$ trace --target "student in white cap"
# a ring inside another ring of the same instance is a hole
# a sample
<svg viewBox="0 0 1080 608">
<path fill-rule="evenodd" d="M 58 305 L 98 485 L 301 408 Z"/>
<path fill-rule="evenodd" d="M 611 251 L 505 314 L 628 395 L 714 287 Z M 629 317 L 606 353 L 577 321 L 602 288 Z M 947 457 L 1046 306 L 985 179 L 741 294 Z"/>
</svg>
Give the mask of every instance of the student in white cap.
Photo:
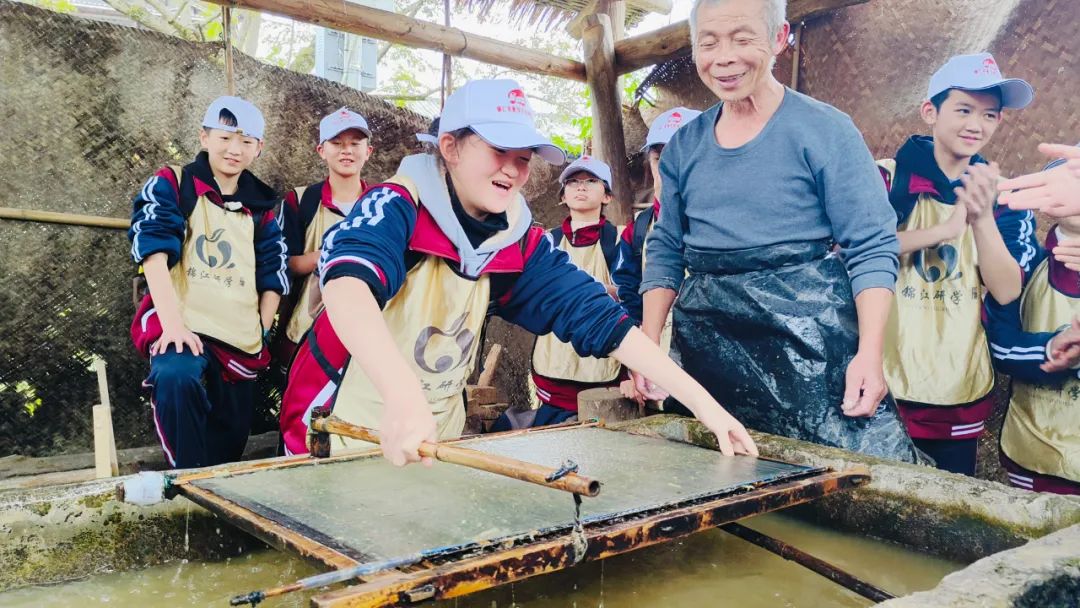
<svg viewBox="0 0 1080 608">
<path fill-rule="evenodd" d="M 1012 301 L 1020 294 L 1022 274 L 1030 272 L 1037 248 L 1034 214 L 995 206 L 998 166 L 979 155 L 1001 125 L 1003 109 L 1021 109 L 1033 101 L 1033 88 L 1022 80 L 1004 78 L 990 53 L 954 56 L 933 75 L 920 113 L 933 135 L 912 135 L 892 159 L 879 161 L 897 217 L 900 252 L 896 297 L 886 335 L 884 373 L 915 445 L 934 458 L 939 468 L 969 475 L 975 474 L 977 443 L 993 410 L 994 370 L 981 317 L 983 286 L 997 301 Z"/>
<path fill-rule="evenodd" d="M 264 117 L 252 103 L 236 97 L 219 97 L 207 109 L 199 135 L 202 150 L 193 162 L 183 167 L 166 166 L 152 175 L 135 198 L 129 235 L 133 260 L 142 267 L 148 288 L 130 328 L 138 352 L 150 358 L 150 373 L 142 385 L 149 389 L 156 429 L 170 467 L 177 468 L 207 466 L 240 459 L 251 426 L 255 378 L 271 359 L 265 342 L 281 297 L 289 291 L 285 246 L 273 210 L 279 200 L 275 192 L 247 170 L 263 148 Z"/>
<path fill-rule="evenodd" d="M 634 221 L 627 225 L 621 235 L 620 244 L 620 254 L 623 260 L 614 276 L 618 289 L 618 296 L 637 324 L 641 324 L 642 300 L 639 290 L 644 262 L 644 243 L 659 216 L 662 182 L 659 172 L 661 154 L 665 146 L 677 130 L 700 115 L 700 111 L 682 107 L 677 107 L 664 112 L 655 118 L 650 126 L 645 143 L 641 150 L 646 155 L 653 189 L 652 205 L 635 216 Z M 665 350 L 670 341 L 670 322 L 668 322 L 667 339 L 661 340 L 661 345 Z"/>
<path fill-rule="evenodd" d="M 313 275 L 320 253 L 323 236 L 330 227 L 348 215 L 367 187 L 361 173 L 372 152 L 370 130 L 365 117 L 343 106 L 322 119 L 319 128 L 319 143 L 315 149 L 326 165 L 329 174 L 324 180 L 290 190 L 282 202 L 281 225 L 289 256 L 289 266 L 294 283 L 295 300 L 280 320 L 284 330 L 278 338 L 274 355 L 283 367 L 288 365 L 300 340 L 312 324 L 311 306 L 317 291 L 317 280 Z"/>
<path fill-rule="evenodd" d="M 622 232 L 619 244 L 619 256 L 621 261 L 613 277 L 618 289 L 618 297 L 638 325 L 642 323 L 642 298 L 639 292 L 645 260 L 645 242 L 659 216 L 662 184 L 659 171 L 661 154 L 665 146 L 677 130 L 700 115 L 700 111 L 682 107 L 676 107 L 662 113 L 652 121 L 644 145 L 640 151 L 645 153 L 653 189 L 652 205 L 638 213 Z M 670 313 L 660 336 L 659 346 L 667 353 L 670 349 L 672 320 Z M 625 381 L 619 386 L 626 397 L 642 401 L 632 381 Z"/>
<path fill-rule="evenodd" d="M 644 370 L 680 397 L 718 437 L 722 452 L 756 452 L 744 428 L 634 327 L 625 312 L 598 282 L 572 264 L 542 228 L 534 226 L 521 190 L 528 179 L 533 155 L 555 165 L 564 162 L 564 153 L 536 130 L 532 110 L 520 85 L 512 80 L 475 80 L 451 93 L 441 113 L 437 153 L 405 157 L 394 178 L 370 188 L 349 216 L 325 236 L 319 268 L 324 308 L 296 354 L 282 406 L 281 430 L 287 452 L 303 453 L 312 408 L 328 406 L 346 420 L 379 430 L 383 454 L 396 466 L 420 460 L 419 443 L 457 437 L 465 427 L 463 388 L 476 363 L 484 322 L 492 313 L 538 334 L 555 333 L 583 356 L 614 356 L 630 367 Z"/>
<path fill-rule="evenodd" d="M 986 296 L 984 321 L 997 370 L 1010 376 L 1010 401 L 1000 437 L 1000 459 L 1011 485 L 1033 491 L 1080 495 L 1080 400 L 1080 267 L 1075 244 L 1080 242 L 1080 214 L 1058 216 L 1058 223 L 1047 232 L 1044 247 L 1039 248 L 1033 271 L 1024 275 L 1024 288 L 1021 296 L 1001 304 L 991 295 Z M 1067 168 L 1067 154 L 1080 158 L 1077 148 L 1063 146 L 1059 148 L 1042 147 L 1046 153 L 1062 153 L 1062 157 L 1049 164 L 1044 171 L 1049 173 Z"/>
<path fill-rule="evenodd" d="M 611 171 L 607 164 L 589 156 L 584 156 L 565 167 L 560 176 L 560 202 L 568 207 L 569 213 L 561 225 L 548 231 L 557 248 L 567 252 L 572 262 L 603 285 L 612 297 L 616 297 L 612 276 L 618 265 L 618 228 L 606 220 L 602 210 L 612 200 Z M 579 357 L 573 347 L 552 334 L 537 336 L 532 355 L 532 378 L 540 405 L 530 426 L 556 424 L 576 419 L 578 393 L 591 388 L 617 386 L 622 375 L 622 366 L 615 358 Z"/>
</svg>

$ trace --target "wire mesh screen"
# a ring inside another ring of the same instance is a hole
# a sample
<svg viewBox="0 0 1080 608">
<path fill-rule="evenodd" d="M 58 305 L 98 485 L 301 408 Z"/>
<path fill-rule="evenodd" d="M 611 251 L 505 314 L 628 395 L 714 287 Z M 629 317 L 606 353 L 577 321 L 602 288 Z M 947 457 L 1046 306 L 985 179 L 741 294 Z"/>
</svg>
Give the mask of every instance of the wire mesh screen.
<svg viewBox="0 0 1080 608">
<path fill-rule="evenodd" d="M 65 15 L 0 0 L 0 111 L 5 126 L 0 132 L 0 206 L 118 218 L 129 218 L 131 198 L 150 174 L 166 163 L 187 164 L 198 150 L 197 134 L 202 113 L 213 98 L 225 93 L 221 44 L 194 43 L 147 31 Z M 156 444 L 153 423 L 141 385 L 149 366 L 133 349 L 128 331 L 133 316 L 132 279 L 136 271 L 124 230 L 6 220 L 0 219 L 0 436 L 0 457 L 16 453 L 35 457 L 92 450 L 92 405 L 100 401 L 92 361 L 96 355 L 107 362 L 117 446 L 123 448 Z M 402 156 L 416 150 L 414 134 L 427 128 L 425 118 L 335 83 L 269 66 L 239 54 L 236 58 L 237 94 L 252 100 L 267 117 L 266 148 L 251 170 L 280 191 L 322 179 L 325 169 L 315 152 L 318 120 L 329 112 L 346 105 L 364 115 L 372 128 L 375 154 L 362 173 L 370 181 L 391 176 Z M 254 432 L 276 428 L 273 411 L 279 400 L 272 378 L 263 377 Z"/>
</svg>

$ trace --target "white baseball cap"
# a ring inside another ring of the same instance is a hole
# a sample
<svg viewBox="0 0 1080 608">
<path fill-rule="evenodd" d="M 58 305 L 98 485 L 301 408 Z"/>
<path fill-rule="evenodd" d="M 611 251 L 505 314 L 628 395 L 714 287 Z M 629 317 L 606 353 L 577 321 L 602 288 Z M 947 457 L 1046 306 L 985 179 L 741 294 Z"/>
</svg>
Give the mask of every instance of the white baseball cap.
<svg viewBox="0 0 1080 608">
<path fill-rule="evenodd" d="M 644 152 L 655 145 L 667 145 L 674 133 L 681 127 L 698 116 L 703 112 L 683 107 L 675 107 L 661 114 L 654 119 L 650 126 L 645 144 L 640 151 Z"/>
<path fill-rule="evenodd" d="M 232 132 L 262 140 L 264 136 L 265 126 L 265 121 L 262 114 L 251 102 L 235 96 L 221 96 L 214 100 L 207 109 L 202 122 L 203 128 L 217 129 Z M 222 124 L 220 115 L 223 110 L 230 112 L 236 119 L 237 124 L 233 126 Z"/>
<path fill-rule="evenodd" d="M 320 120 L 319 137 L 320 144 L 334 137 L 347 130 L 354 129 L 361 131 L 369 138 L 372 136 L 366 120 L 363 116 L 345 107 L 342 107 Z"/>
<path fill-rule="evenodd" d="M 579 172 L 586 172 L 598 178 L 604 182 L 608 190 L 612 190 L 611 183 L 611 172 L 610 168 L 607 164 L 600 160 L 590 156 L 582 156 L 566 167 L 559 176 L 559 181 L 561 185 L 565 185 L 567 180 L 573 175 Z"/>
<path fill-rule="evenodd" d="M 470 81 L 452 93 L 446 100 L 440 118 L 439 135 L 467 127 L 492 146 L 504 149 L 532 149 L 548 163 L 557 165 L 565 162 L 565 152 L 537 131 L 532 110 L 521 86 L 513 79 L 485 79 Z"/>
<path fill-rule="evenodd" d="M 1002 108 L 1022 109 L 1031 103 L 1034 97 L 1034 91 L 1031 85 L 1022 79 L 1007 79 L 1003 77 L 997 63 L 990 53 L 979 53 L 978 54 L 954 56 L 935 72 L 930 81 L 927 98 L 931 99 L 935 96 L 950 89 L 958 89 L 968 91 L 983 91 L 999 87 L 1001 94 Z"/>
</svg>

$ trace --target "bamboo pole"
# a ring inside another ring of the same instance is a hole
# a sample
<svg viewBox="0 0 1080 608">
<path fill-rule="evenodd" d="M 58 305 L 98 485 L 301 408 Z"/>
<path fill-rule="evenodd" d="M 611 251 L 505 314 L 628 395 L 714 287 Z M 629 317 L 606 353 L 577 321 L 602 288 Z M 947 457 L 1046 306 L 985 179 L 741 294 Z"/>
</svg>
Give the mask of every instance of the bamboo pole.
<svg viewBox="0 0 1080 608">
<path fill-rule="evenodd" d="M 580 81 L 585 81 L 584 65 L 574 60 L 526 48 L 429 22 L 353 3 L 330 0 L 208 0 L 213 3 L 280 15 L 302 22 L 323 26 L 340 31 L 378 39 L 414 48 L 423 48 L 450 55 L 464 57 L 525 72 L 559 77 Z"/>
<path fill-rule="evenodd" d="M 225 50 L 225 65 L 226 87 L 227 93 L 230 97 L 235 95 L 234 66 L 234 56 L 232 40 L 232 30 L 231 7 L 227 5 L 223 5 L 221 11 L 223 26 L 223 34 Z"/>
<path fill-rule="evenodd" d="M 0 219 L 63 224 L 90 227 L 121 229 L 128 229 L 131 223 L 129 219 L 87 215 L 4 207 L 0 207 Z"/>
<path fill-rule="evenodd" d="M 795 28 L 793 46 L 793 55 L 791 81 L 791 89 L 797 91 L 800 77 L 801 37 L 804 25 L 801 21 Z"/>
<path fill-rule="evenodd" d="M 650 32 L 627 38 L 615 44 L 616 72 L 621 75 L 646 67 L 691 54 L 689 22 L 684 20 L 669 25 Z M 791 23 L 804 22 L 842 8 L 867 2 L 870 0 L 789 0 L 786 19 Z"/>
<path fill-rule="evenodd" d="M 593 108 L 594 155 L 605 161 L 611 167 L 614 204 L 607 215 L 615 225 L 627 223 L 632 217 L 633 192 L 631 188 L 626 156 L 621 99 L 615 70 L 612 31 L 610 18 L 602 13 L 588 16 L 582 38 L 586 69 Z"/>
<path fill-rule="evenodd" d="M 119 475 L 119 467 L 111 414 L 111 402 L 108 387 L 105 361 L 98 357 L 93 360 L 98 383 L 100 403 L 92 407 L 95 451 L 95 478 L 101 478 L 114 477 Z"/>
<path fill-rule="evenodd" d="M 501 475 L 551 488 L 593 497 L 599 494 L 601 482 L 571 472 L 555 479 L 557 471 L 549 467 L 448 444 L 423 442 L 419 449 L 420 455 L 441 461 Z M 334 434 L 374 443 L 380 443 L 378 435 L 373 431 L 316 410 L 312 415 L 310 427 L 315 433 Z"/>
<path fill-rule="evenodd" d="M 882 602 L 897 597 L 827 562 L 783 542 L 736 523 L 729 523 L 719 526 L 721 529 L 742 539 L 765 549 L 787 560 L 793 561 L 822 576 L 874 602 Z"/>
</svg>

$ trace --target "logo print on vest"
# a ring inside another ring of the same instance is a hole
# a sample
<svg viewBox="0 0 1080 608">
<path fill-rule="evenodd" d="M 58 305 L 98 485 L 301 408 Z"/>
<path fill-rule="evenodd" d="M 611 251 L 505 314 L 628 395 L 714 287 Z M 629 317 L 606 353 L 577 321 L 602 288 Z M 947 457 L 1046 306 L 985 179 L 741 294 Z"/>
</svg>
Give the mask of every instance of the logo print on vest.
<svg viewBox="0 0 1080 608">
<path fill-rule="evenodd" d="M 913 255 L 913 265 L 918 275 L 926 282 L 930 283 L 942 281 L 952 278 L 962 278 L 962 272 L 956 272 L 959 257 L 957 249 L 953 245 L 944 244 L 937 247 L 918 250 Z"/>
<path fill-rule="evenodd" d="M 463 328 L 469 313 L 465 312 L 445 331 L 433 326 L 425 327 L 419 334 L 414 346 L 414 359 L 418 366 L 425 371 L 431 373 L 443 373 L 465 365 L 475 337 L 473 331 Z M 428 345 L 435 335 L 453 339 L 460 351 L 460 357 L 455 361 L 456 356 L 446 355 L 440 356 L 434 363 L 434 367 L 428 366 L 425 354 Z"/>
<path fill-rule="evenodd" d="M 220 240 L 225 230 L 220 228 L 212 233 L 210 237 L 201 234 L 197 239 L 195 245 L 196 254 L 201 261 L 207 266 L 211 268 L 231 268 L 235 267 L 235 263 L 231 263 L 231 244 L 226 240 Z M 207 243 L 216 245 L 220 258 L 209 251 L 210 247 Z"/>
</svg>

